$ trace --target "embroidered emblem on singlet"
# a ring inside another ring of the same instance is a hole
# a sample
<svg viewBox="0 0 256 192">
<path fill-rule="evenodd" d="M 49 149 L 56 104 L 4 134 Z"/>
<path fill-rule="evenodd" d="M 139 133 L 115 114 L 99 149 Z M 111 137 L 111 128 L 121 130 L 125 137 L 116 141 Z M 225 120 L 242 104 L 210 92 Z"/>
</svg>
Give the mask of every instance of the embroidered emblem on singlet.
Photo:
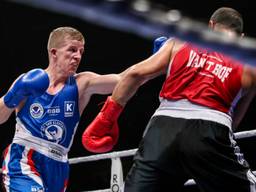
<svg viewBox="0 0 256 192">
<path fill-rule="evenodd" d="M 66 128 L 63 122 L 58 120 L 49 120 L 41 126 L 41 133 L 42 137 L 52 142 L 54 142 L 59 144 L 62 143 L 60 142 L 65 140 L 66 132 Z"/>
<path fill-rule="evenodd" d="M 32 117 L 38 119 L 36 118 L 41 118 L 44 112 L 44 109 L 40 103 L 33 103 L 30 107 L 30 113 Z"/>
</svg>

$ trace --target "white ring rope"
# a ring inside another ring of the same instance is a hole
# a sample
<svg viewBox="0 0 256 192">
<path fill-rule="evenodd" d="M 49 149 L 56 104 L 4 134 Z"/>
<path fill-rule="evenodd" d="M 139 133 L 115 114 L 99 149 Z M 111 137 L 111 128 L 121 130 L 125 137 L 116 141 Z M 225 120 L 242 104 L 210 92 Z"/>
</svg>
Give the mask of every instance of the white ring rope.
<svg viewBox="0 0 256 192">
<path fill-rule="evenodd" d="M 123 157 L 132 156 L 136 153 L 137 149 L 132 149 L 128 150 L 120 151 L 116 152 L 112 152 L 103 154 L 92 155 L 84 157 L 73 158 L 69 159 L 70 164 L 75 164 L 83 162 L 95 161 L 100 160 L 107 159 L 111 159 Z M 252 130 L 250 131 L 245 131 L 234 133 L 234 137 L 237 139 L 249 138 L 250 137 L 256 136 L 256 130 Z M 100 189 L 102 190 L 84 191 L 85 192 L 111 192 L 114 190 L 108 189 Z M 190 179 L 183 185 L 187 186 L 194 185 L 196 184 L 194 180 L 192 179 Z M 113 172 L 113 165 L 116 168 L 122 169 L 123 168 L 119 165 L 118 167 L 113 161 L 112 164 L 112 169 L 111 171 Z M 119 185 L 120 190 L 118 190 L 118 192 L 122 192 L 122 185 Z M 117 176 L 122 178 L 122 172 Z M 112 178 L 114 173 L 112 173 L 111 174 L 111 178 Z M 111 186 L 113 185 L 112 180 L 110 184 Z M 256 170 L 252 173 L 256 174 Z"/>
<path fill-rule="evenodd" d="M 249 131 L 245 131 L 234 133 L 235 138 L 238 139 L 247 138 L 251 137 L 256 136 L 256 130 L 251 130 Z"/>
<path fill-rule="evenodd" d="M 70 164 L 75 164 L 83 162 L 95 161 L 99 160 L 108 159 L 112 159 L 112 160 L 111 179 L 115 173 L 113 173 L 113 166 L 115 170 L 116 169 L 122 169 L 122 166 L 120 165 L 116 165 L 116 162 L 113 162 L 113 159 L 116 159 L 122 157 L 132 156 L 136 153 L 137 149 L 132 149 L 128 150 L 115 152 L 112 152 L 103 154 L 91 155 L 92 156 L 73 158 L 69 159 Z M 256 136 L 256 130 L 252 130 L 250 131 L 245 131 L 234 133 L 234 137 L 237 139 L 249 138 L 250 137 Z M 113 185 L 113 181 L 111 181 L 110 184 L 110 189 L 105 189 L 89 191 L 83 191 L 86 192 L 111 192 L 115 191 L 111 189 Z M 184 185 L 186 186 L 195 185 L 196 183 L 193 179 L 189 179 Z M 119 181 L 120 179 L 118 180 L 121 184 L 123 182 L 122 177 L 123 179 L 123 175 L 122 170 L 121 173 L 117 176 L 118 175 L 114 175 L 121 178 L 122 181 Z M 122 189 L 123 185 L 119 185 L 119 190 L 116 191 L 118 192 L 122 192 Z M 256 174 L 256 170 L 252 173 Z"/>
<path fill-rule="evenodd" d="M 132 156 L 136 153 L 137 149 L 131 149 L 129 150 L 120 151 L 116 152 L 113 152 L 101 154 L 87 156 L 83 157 L 73 158 L 69 159 L 69 163 L 71 164 L 75 164 L 83 162 L 96 161 L 98 160 L 109 159 L 117 157 L 123 157 Z"/>
<path fill-rule="evenodd" d="M 129 149 L 131 150 L 127 150 L 115 152 L 106 153 L 102 154 L 92 155 L 84 157 L 73 158 L 69 159 L 70 164 L 75 164 L 85 162 L 101 160 L 105 159 L 109 159 L 117 157 L 123 157 L 132 156 L 136 153 L 137 149 Z M 256 130 L 253 130 L 249 131 L 245 131 L 234 133 L 235 138 L 238 139 L 246 138 L 256 136 Z"/>
</svg>

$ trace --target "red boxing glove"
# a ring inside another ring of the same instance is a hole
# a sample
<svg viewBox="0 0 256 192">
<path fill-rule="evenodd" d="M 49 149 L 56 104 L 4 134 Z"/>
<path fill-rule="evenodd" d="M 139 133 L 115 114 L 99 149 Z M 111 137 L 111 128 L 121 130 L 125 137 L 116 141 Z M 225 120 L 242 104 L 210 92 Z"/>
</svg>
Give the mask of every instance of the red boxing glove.
<svg viewBox="0 0 256 192">
<path fill-rule="evenodd" d="M 117 103 L 109 96 L 106 101 L 104 105 L 99 113 L 93 121 L 85 130 L 82 136 L 82 143 L 83 145 L 88 151 L 98 153 L 103 153 L 112 150 L 112 149 L 117 142 L 118 140 L 119 135 L 118 118 L 124 107 Z"/>
</svg>

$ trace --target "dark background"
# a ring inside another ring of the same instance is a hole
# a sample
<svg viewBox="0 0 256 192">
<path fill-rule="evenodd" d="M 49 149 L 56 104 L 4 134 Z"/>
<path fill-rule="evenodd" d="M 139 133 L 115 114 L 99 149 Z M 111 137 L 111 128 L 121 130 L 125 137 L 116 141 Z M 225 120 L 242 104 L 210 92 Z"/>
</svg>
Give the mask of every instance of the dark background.
<svg viewBox="0 0 256 192">
<path fill-rule="evenodd" d="M 48 59 L 46 47 L 49 34 L 53 28 L 61 26 L 72 26 L 80 30 L 84 35 L 86 40 L 85 47 L 85 54 L 79 68 L 78 72 L 87 70 L 96 72 L 101 74 L 112 73 L 118 73 L 135 63 L 151 55 L 153 39 L 133 33 L 102 26 L 94 22 L 86 21 L 80 18 L 66 14 L 33 7 L 28 5 L 5 1 L 1 1 L 0 4 L 0 57 L 2 72 L 0 79 L 1 85 L 0 94 L 2 95 L 6 92 L 13 81 L 19 74 L 38 67 L 46 68 L 48 64 Z M 127 150 L 137 148 L 139 142 L 147 122 L 159 103 L 158 96 L 164 77 L 159 77 L 149 82 L 139 89 L 135 96 L 130 100 L 119 120 L 120 128 L 120 136 L 119 141 L 113 151 Z M 207 22 L 209 17 L 215 9 L 221 6 L 229 6 L 235 8 L 242 13 L 245 23 L 245 32 L 247 36 L 256 37 L 256 28 L 254 22 L 254 10 L 252 4 L 253 1 L 215 1 L 211 0 L 205 1 L 190 1 L 180 0 L 172 1 L 151 1 L 166 8 L 170 7 L 180 10 L 185 14 L 201 21 Z M 101 189 L 108 188 L 110 181 L 110 172 L 111 160 L 101 160 L 99 161 L 71 165 L 70 181 L 68 191 L 76 192 L 84 190 Z M 75 157 L 92 155 L 93 154 L 83 149 L 81 142 L 81 135 L 84 129 L 93 119 L 102 107 L 102 102 L 106 100 L 106 96 L 94 95 L 91 100 L 83 115 L 69 155 L 70 158 Z M 14 131 L 15 123 L 15 118 L 13 114 L 8 121 L 0 126 L 1 131 L 0 138 L 0 152 L 11 142 Z M 239 140 L 238 141 L 246 158 L 254 171 L 256 169 L 255 144 L 255 137 Z M 254 129 L 255 100 L 253 102 L 241 124 L 238 131 L 249 130 Z M 124 175 L 125 176 L 132 163 L 132 157 L 126 157 L 122 159 Z M 192 187 L 186 187 L 185 191 L 193 191 Z M 77 1 L 73 3 L 80 3 L 82 7 L 83 0 Z"/>
</svg>

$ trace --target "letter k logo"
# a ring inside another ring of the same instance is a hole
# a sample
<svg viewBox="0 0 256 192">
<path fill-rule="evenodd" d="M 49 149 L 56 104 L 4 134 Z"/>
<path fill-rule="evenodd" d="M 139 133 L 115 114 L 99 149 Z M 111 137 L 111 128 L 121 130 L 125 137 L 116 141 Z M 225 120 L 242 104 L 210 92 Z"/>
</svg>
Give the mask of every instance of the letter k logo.
<svg viewBox="0 0 256 192">
<path fill-rule="evenodd" d="M 66 106 L 66 111 L 68 112 L 72 112 L 73 107 L 71 106 L 74 104 L 70 103 L 67 103 Z"/>
<path fill-rule="evenodd" d="M 73 101 L 65 101 L 65 106 L 64 104 L 65 108 L 65 117 L 69 117 L 73 116 L 73 115 L 75 108 L 75 102 Z"/>
</svg>

